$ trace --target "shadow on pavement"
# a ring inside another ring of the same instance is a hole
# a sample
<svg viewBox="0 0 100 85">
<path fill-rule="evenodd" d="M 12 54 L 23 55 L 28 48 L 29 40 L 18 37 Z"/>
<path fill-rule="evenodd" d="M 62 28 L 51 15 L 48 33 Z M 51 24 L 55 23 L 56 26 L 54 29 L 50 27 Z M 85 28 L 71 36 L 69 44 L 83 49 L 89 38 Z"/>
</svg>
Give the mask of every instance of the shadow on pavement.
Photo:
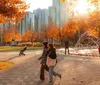
<svg viewBox="0 0 100 85">
<path fill-rule="evenodd" d="M 6 60 L 7 61 L 14 59 L 21 56 L 18 55 L 12 58 L 8 58 L 10 59 Z"/>
<path fill-rule="evenodd" d="M 37 81 L 38 82 L 34 84 L 36 85 L 43 85 L 44 81 Z"/>
</svg>

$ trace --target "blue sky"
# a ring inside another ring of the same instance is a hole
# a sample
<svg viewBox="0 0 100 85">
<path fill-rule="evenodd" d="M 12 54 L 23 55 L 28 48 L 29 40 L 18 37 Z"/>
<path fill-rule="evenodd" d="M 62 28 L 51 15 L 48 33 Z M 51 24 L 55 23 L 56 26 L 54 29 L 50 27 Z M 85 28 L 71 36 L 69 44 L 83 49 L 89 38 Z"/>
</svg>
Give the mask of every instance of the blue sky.
<svg viewBox="0 0 100 85">
<path fill-rule="evenodd" d="M 42 9 L 45 8 L 49 8 L 47 7 L 52 5 L 52 0 L 24 0 L 28 3 L 30 3 L 30 8 L 27 10 L 32 12 L 34 9 L 40 8 Z"/>
</svg>

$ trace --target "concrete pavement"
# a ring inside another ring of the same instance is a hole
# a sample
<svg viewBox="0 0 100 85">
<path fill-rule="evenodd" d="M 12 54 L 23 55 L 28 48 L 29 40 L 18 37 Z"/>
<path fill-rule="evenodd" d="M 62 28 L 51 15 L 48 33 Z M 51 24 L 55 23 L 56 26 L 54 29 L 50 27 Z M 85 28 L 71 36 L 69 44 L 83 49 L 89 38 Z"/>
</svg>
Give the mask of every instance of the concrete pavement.
<svg viewBox="0 0 100 85">
<path fill-rule="evenodd" d="M 61 84 L 59 85 L 100 85 L 100 58 L 98 57 L 88 57 L 72 56 L 70 55 L 66 56 L 62 55 L 64 54 L 58 53 L 58 63 L 56 67 L 55 66 L 55 71 L 56 71 L 62 74 Z M 38 54 L 34 55 L 33 52 L 29 52 L 31 53 L 27 53 L 26 56 L 17 57 L 9 61 L 11 61 L 15 63 L 14 67 L 10 68 L 11 69 L 5 70 L 0 72 L 0 85 L 49 85 L 48 83 L 49 79 L 48 76 L 48 72 L 45 72 L 46 80 L 42 82 L 43 81 L 40 81 L 39 77 L 40 61 L 37 60 L 40 55 L 41 54 Z M 55 77 L 54 76 L 55 83 L 52 85 L 58 85 L 60 80 L 59 78 Z M 14 56 L 18 54 L 14 53 L 16 54 L 9 54 L 8 52 L 7 56 L 12 56 L 10 55 Z M 1 53 L 0 55 L 1 57 Z M 3 57 L 3 54 L 2 55 Z"/>
</svg>

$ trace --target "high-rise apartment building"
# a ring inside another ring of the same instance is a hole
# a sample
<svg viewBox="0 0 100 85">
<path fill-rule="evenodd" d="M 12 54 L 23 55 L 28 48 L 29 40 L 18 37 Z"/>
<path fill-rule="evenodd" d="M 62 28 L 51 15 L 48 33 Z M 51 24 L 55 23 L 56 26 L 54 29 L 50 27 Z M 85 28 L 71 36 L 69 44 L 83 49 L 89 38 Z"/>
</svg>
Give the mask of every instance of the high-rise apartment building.
<svg viewBox="0 0 100 85">
<path fill-rule="evenodd" d="M 59 26 L 60 22 L 60 0 L 52 0 L 52 4 L 54 8 L 55 6 L 56 16 L 56 25 Z"/>
<path fill-rule="evenodd" d="M 30 12 L 26 12 L 28 13 L 25 15 L 24 19 L 21 20 L 18 26 L 18 30 L 20 31 L 22 35 L 28 30 L 30 30 L 28 29 L 34 30 L 34 14 Z"/>
<path fill-rule="evenodd" d="M 44 27 L 47 26 L 49 22 L 48 23 L 49 11 L 48 9 L 39 9 L 41 8 L 34 10 L 34 12 L 33 12 L 35 16 L 35 31 L 39 32 L 43 30 L 42 29 L 46 28 Z"/>
<path fill-rule="evenodd" d="M 48 25 L 49 21 L 48 23 L 49 11 L 48 9 L 44 9 L 45 13 L 45 25 Z"/>
<path fill-rule="evenodd" d="M 56 10 L 54 6 L 51 6 L 48 8 L 49 12 L 49 21 L 48 19 L 49 23 L 50 24 L 56 24 Z"/>
<path fill-rule="evenodd" d="M 34 10 L 34 13 L 33 11 L 35 18 L 35 31 L 36 31 L 40 32 L 41 28 L 42 20 L 42 11 L 39 7 L 39 9 Z"/>
<path fill-rule="evenodd" d="M 35 30 L 34 29 L 34 14 L 30 12 L 27 12 L 27 13 L 24 18 L 25 19 L 22 19 L 18 25 L 18 27 L 17 28 L 22 35 L 29 29 Z M 0 24 L 0 30 L 5 30 L 11 28 L 13 25 L 14 27 L 14 24 L 9 22 L 8 23 L 2 24 Z"/>
<path fill-rule="evenodd" d="M 63 3 L 60 2 L 60 0 L 52 0 L 52 3 L 56 10 L 56 25 L 60 26 L 65 24 L 69 18 L 70 17 L 70 13 L 67 11 L 68 3 L 67 2 Z"/>
<path fill-rule="evenodd" d="M 57 25 L 59 27 L 63 26 L 67 21 L 69 19 L 70 15 L 68 11 L 67 10 L 68 3 L 67 2 L 63 3 L 60 2 L 60 0 L 52 0 L 52 6 L 48 7 L 48 9 L 39 9 L 41 8 L 34 10 L 35 20 L 35 31 L 41 32 L 40 31 L 46 27 L 44 26 L 47 26 L 51 24 Z"/>
</svg>

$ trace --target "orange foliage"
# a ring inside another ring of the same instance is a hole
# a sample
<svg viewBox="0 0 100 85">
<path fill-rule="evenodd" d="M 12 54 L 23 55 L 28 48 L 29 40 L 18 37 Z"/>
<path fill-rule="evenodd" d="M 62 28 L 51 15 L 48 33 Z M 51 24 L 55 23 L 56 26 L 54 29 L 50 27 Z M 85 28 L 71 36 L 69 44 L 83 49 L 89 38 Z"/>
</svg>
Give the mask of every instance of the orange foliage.
<svg viewBox="0 0 100 85">
<path fill-rule="evenodd" d="M 31 41 L 32 37 L 32 31 L 31 30 L 27 30 L 23 37 L 23 40 L 26 41 Z"/>
<path fill-rule="evenodd" d="M 97 7 L 100 6 L 100 0 L 88 0 L 89 2 L 93 4 L 93 5 Z"/>
<path fill-rule="evenodd" d="M 52 38 L 58 40 L 60 39 L 59 32 L 60 34 L 60 31 L 58 27 L 53 25 L 51 25 L 48 30 L 48 38 Z"/>
<path fill-rule="evenodd" d="M 81 34 L 87 31 L 89 32 L 87 33 L 90 33 L 91 35 L 91 33 L 96 36 L 98 36 L 100 31 L 100 19 L 99 14 L 100 16 L 100 11 L 96 10 L 98 11 L 93 11 L 95 12 L 91 13 L 91 15 L 87 17 L 85 16 L 80 17 L 78 16 L 79 17 L 74 17 L 68 20 L 68 21 L 63 28 L 61 34 L 62 34 L 62 38 L 67 39 L 74 37 L 75 33 L 76 34 L 79 30 Z"/>
<path fill-rule="evenodd" d="M 60 2 L 64 3 L 66 0 L 60 0 Z"/>
<path fill-rule="evenodd" d="M 26 9 L 28 8 L 28 5 L 22 0 L 0 0 L 0 17 L 3 17 L 1 18 L 0 18 L 0 22 L 3 23 L 7 22 L 5 21 L 9 21 L 9 20 L 14 22 L 16 19 L 16 17 L 18 22 L 25 14 L 26 13 Z"/>
<path fill-rule="evenodd" d="M 32 40 L 35 41 L 38 39 L 38 33 L 37 32 L 33 32 L 32 35 Z"/>
<path fill-rule="evenodd" d="M 0 70 L 2 70 L 12 67 L 14 64 L 11 62 L 0 62 Z"/>
<path fill-rule="evenodd" d="M 87 32 L 89 36 L 98 36 L 100 34 L 95 30 L 97 29 L 92 29 L 94 30 L 90 30 Z"/>
<path fill-rule="evenodd" d="M 42 31 L 41 33 L 40 31 L 39 37 L 41 41 L 42 41 L 48 37 L 47 32 L 48 31 Z"/>
<path fill-rule="evenodd" d="M 94 12 L 90 14 L 90 17 L 88 21 L 89 23 L 88 22 L 90 30 L 93 30 L 94 31 L 96 36 L 98 36 L 99 35 L 100 37 L 100 32 L 99 34 L 100 30 L 100 15 L 99 17 L 100 13 L 100 10 L 98 10 L 94 11 Z"/>
<path fill-rule="evenodd" d="M 69 19 L 67 23 L 65 25 L 61 31 L 62 38 L 64 39 L 68 39 L 73 37 L 78 29 L 77 30 L 77 26 L 76 22 L 75 22 L 71 19 Z"/>
<path fill-rule="evenodd" d="M 16 28 L 10 28 L 6 30 L 6 32 L 5 30 L 3 34 L 4 36 L 3 35 L 4 42 L 8 43 L 6 42 L 12 42 L 12 40 L 21 40 L 22 36 L 21 38 L 21 35 Z"/>
</svg>

